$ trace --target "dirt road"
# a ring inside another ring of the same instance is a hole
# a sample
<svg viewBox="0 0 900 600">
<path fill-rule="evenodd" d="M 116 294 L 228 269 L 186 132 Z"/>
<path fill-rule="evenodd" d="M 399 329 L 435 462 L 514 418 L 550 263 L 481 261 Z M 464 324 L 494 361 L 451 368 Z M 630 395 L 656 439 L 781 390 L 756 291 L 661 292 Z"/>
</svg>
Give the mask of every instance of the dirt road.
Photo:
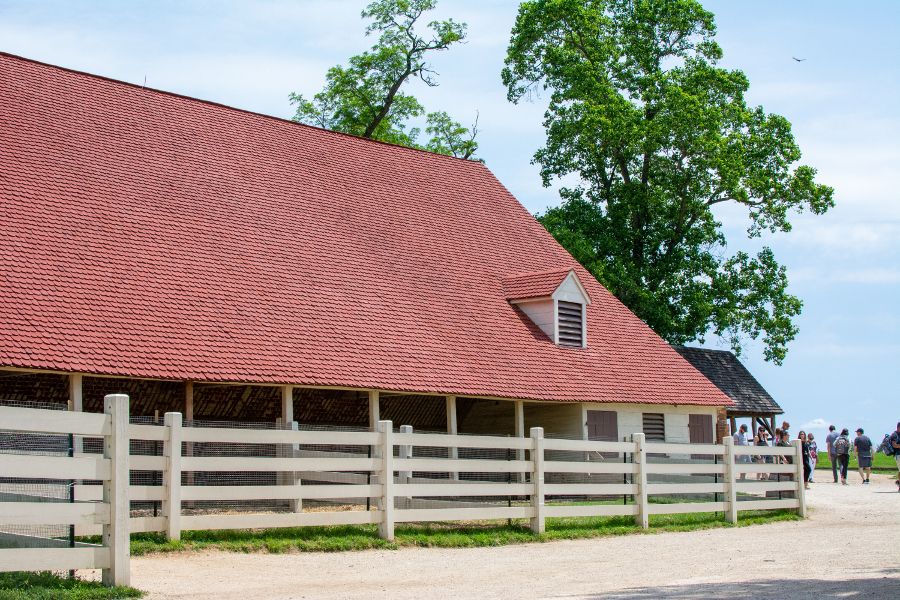
<svg viewBox="0 0 900 600">
<path fill-rule="evenodd" d="M 193 598 L 225 600 L 276 599 L 371 599 L 513 598 L 620 599 L 740 597 L 754 598 L 900 598 L 900 494 L 886 476 L 876 476 L 870 486 L 860 486 L 854 473 L 851 487 L 818 482 L 809 493 L 810 520 L 743 528 L 559 542 L 476 549 L 411 549 L 330 554 L 252 555 L 215 552 L 137 558 L 132 561 L 133 585 L 150 592 L 150 600 Z"/>
</svg>

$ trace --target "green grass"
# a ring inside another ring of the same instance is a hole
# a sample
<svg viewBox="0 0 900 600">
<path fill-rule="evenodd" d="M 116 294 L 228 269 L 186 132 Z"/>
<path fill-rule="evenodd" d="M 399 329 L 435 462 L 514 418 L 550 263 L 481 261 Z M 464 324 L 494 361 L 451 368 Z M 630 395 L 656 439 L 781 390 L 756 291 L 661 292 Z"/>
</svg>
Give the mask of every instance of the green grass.
<svg viewBox="0 0 900 600">
<path fill-rule="evenodd" d="M 873 463 L 872 471 L 882 473 L 897 474 L 897 466 L 893 456 L 888 456 L 878 452 L 873 455 Z M 818 461 L 816 465 L 816 470 L 831 470 L 831 464 L 827 452 L 818 452 Z M 849 462 L 848 471 L 853 472 L 857 471 L 858 467 L 858 463 L 856 454 L 851 454 Z"/>
<path fill-rule="evenodd" d="M 567 539 L 595 538 L 631 534 L 694 530 L 762 524 L 800 519 L 793 511 L 748 511 L 741 513 L 737 526 L 727 523 L 720 513 L 702 513 L 650 516 L 650 529 L 645 531 L 636 526 L 632 517 L 588 517 L 547 519 L 546 533 L 533 534 L 523 521 L 510 525 L 504 522 L 461 524 L 422 524 L 397 526 L 393 543 L 380 539 L 375 526 L 308 527 L 248 531 L 244 530 L 184 532 L 180 541 L 166 541 L 162 534 L 132 534 L 132 555 L 213 549 L 244 553 L 331 552 L 373 549 L 396 549 L 402 547 L 424 547 L 455 548 L 496 546 Z"/>
<path fill-rule="evenodd" d="M 110 600 L 124 598 L 140 598 L 144 593 L 131 587 L 119 587 L 107 588 L 98 582 L 86 581 L 78 578 L 72 579 L 60 577 L 48 572 L 36 573 L 14 572 L 10 573 L 0 573 L 0 600 Z"/>
</svg>

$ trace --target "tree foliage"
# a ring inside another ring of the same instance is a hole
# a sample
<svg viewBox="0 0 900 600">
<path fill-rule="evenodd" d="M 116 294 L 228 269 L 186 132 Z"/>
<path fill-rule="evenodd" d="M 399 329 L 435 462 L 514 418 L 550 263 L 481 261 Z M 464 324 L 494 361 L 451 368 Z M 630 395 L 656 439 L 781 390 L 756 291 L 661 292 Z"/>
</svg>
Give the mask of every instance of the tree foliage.
<svg viewBox="0 0 900 600">
<path fill-rule="evenodd" d="M 327 72 L 325 88 L 310 99 L 298 94 L 290 94 L 291 101 L 297 108 L 294 120 L 324 128 L 411 147 L 421 148 L 462 158 L 471 158 L 477 149 L 474 126 L 471 130 L 452 120 L 446 112 L 426 113 L 424 107 L 414 96 L 403 91 L 404 86 L 416 79 L 430 87 L 437 86 L 436 74 L 427 60 L 432 53 L 445 50 L 465 39 L 466 25 L 450 20 L 429 22 L 422 33 L 421 22 L 425 13 L 435 8 L 437 0 L 375 0 L 362 13 L 362 17 L 370 20 L 365 35 L 378 34 L 378 40 L 371 49 L 349 59 L 347 66 L 336 65 Z M 426 132 L 432 137 L 422 146 L 417 142 L 421 129 L 409 126 L 410 120 L 426 115 Z"/>
<path fill-rule="evenodd" d="M 801 311 L 802 302 L 787 291 L 787 274 L 767 246 L 754 256 L 745 252 L 728 253 L 722 226 L 712 208 L 725 203 L 742 206 L 749 218 L 748 237 L 790 229 L 789 214 L 806 210 L 820 215 L 833 206 L 832 189 L 815 182 L 815 169 L 797 164 L 801 156 L 787 119 L 745 103 L 748 81 L 743 72 L 717 66 L 723 51 L 715 41 L 714 16 L 694 0 L 534 0 L 521 3 L 502 75 L 512 103 L 542 90 L 549 90 L 549 106 L 545 114 L 546 144 L 534 155 L 546 185 L 563 176 L 578 182 L 561 189 L 562 204 L 541 215 L 541 222 L 576 258 L 655 331 L 672 343 L 686 343 L 712 332 L 728 340 L 738 354 L 747 338 L 763 337 L 765 358 L 780 364 L 798 330 L 793 321 Z"/>
</svg>

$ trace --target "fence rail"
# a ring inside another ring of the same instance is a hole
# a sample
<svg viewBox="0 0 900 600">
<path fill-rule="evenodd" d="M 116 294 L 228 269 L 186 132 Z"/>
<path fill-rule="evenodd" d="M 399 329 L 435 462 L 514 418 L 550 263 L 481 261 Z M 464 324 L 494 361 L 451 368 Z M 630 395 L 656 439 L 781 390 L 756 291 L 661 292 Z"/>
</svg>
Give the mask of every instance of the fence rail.
<svg viewBox="0 0 900 600">
<path fill-rule="evenodd" d="M 379 421 L 377 431 L 300 431 L 296 424 L 284 429 L 184 426 L 180 413 L 166 413 L 164 425 L 128 424 L 127 396 L 108 396 L 105 415 L 0 407 L 0 430 L 73 434 L 103 438 L 103 455 L 81 452 L 71 457 L 0 453 L 0 481 L 7 481 L 13 499 L 16 478 L 73 479 L 71 503 L 0 502 L 0 539 L 15 539 L 14 532 L 4 533 L 4 524 L 65 523 L 79 535 L 103 534 L 102 546 L 0 549 L 0 570 L 88 568 L 104 568 L 104 582 L 127 583 L 127 533 L 157 531 L 177 540 L 182 531 L 361 524 L 377 524 L 381 536 L 392 540 L 394 523 L 507 519 L 527 519 L 535 532 L 543 531 L 548 517 L 629 516 L 646 528 L 651 515 L 721 511 L 733 523 L 741 510 L 792 509 L 806 515 L 800 442 L 789 448 L 735 447 L 730 437 L 722 445 L 653 443 L 637 432 L 630 441 L 610 442 L 545 438 L 542 428 L 533 428 L 527 438 L 416 433 L 408 425 L 395 432 L 391 421 Z M 214 509 L 224 502 L 268 503 L 272 510 L 249 512 Z M 130 512 L 131 502 L 158 505 L 160 512 Z"/>
</svg>

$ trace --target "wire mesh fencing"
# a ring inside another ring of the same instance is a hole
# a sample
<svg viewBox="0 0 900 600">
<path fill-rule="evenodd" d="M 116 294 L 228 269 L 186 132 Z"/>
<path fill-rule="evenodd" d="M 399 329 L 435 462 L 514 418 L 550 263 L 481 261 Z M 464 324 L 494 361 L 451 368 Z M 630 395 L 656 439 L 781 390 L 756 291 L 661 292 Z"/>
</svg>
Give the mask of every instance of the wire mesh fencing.
<svg viewBox="0 0 900 600">
<path fill-rule="evenodd" d="M 0 477 L 0 502 L 59 503 L 74 502 L 74 480 L 65 480 L 13 477 Z M 36 456 L 72 456 L 79 436 L 47 434 L 5 430 L 0 422 L 0 454 L 10 454 Z M 31 525 L 0 523 L 0 548 L 15 548 L 19 547 L 44 548 L 75 546 L 74 528 L 68 525 Z M 34 408 L 48 410 L 66 410 L 64 405 L 50 403 L 0 399 L 0 405 L 19 408 Z"/>
</svg>

